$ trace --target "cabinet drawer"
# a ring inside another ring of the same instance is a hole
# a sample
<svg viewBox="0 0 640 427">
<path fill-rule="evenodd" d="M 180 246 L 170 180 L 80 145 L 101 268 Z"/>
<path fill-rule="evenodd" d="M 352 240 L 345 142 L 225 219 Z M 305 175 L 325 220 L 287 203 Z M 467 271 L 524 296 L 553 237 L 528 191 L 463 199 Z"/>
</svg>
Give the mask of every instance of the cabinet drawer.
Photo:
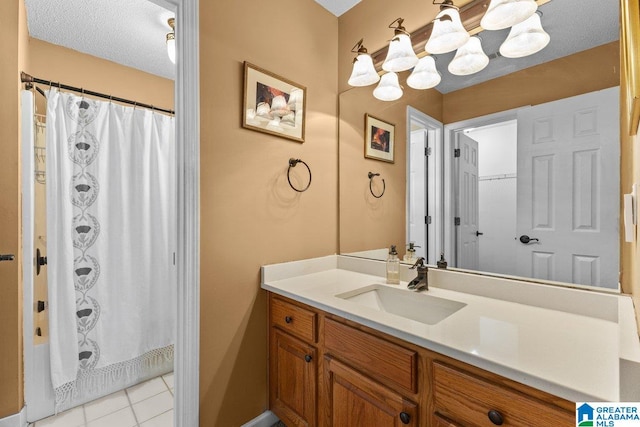
<svg viewBox="0 0 640 427">
<path fill-rule="evenodd" d="M 310 343 L 315 343 L 317 339 L 317 314 L 311 311 L 292 304 L 277 298 L 272 298 L 271 302 L 270 317 L 271 324 L 296 336 Z"/>
<path fill-rule="evenodd" d="M 519 392 L 489 382 L 465 372 L 445 365 L 438 362 L 433 362 L 435 411 L 461 425 L 474 426 L 492 426 L 498 424 L 491 421 L 489 417 L 489 411 L 497 411 L 492 416 L 502 418 L 504 426 L 518 426 L 547 425 L 556 427 L 567 426 L 575 426 L 575 415 L 545 403 Z"/>
<path fill-rule="evenodd" d="M 398 386 L 413 393 L 417 393 L 417 353 L 367 333 L 326 318 L 324 326 L 324 333 L 325 347 L 327 351 L 341 358 L 360 370 L 388 383 Z"/>
</svg>

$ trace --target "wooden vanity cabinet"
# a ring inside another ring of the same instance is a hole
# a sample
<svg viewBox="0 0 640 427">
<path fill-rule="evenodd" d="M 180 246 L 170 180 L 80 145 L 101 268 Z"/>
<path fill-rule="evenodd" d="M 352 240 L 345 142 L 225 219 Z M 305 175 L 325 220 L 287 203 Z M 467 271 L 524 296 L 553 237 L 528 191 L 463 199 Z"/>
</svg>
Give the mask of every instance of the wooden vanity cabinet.
<svg viewBox="0 0 640 427">
<path fill-rule="evenodd" d="M 575 404 L 552 395 L 412 344 L 348 320 L 271 293 L 269 297 L 269 373 L 270 409 L 288 426 L 359 427 L 363 426 L 390 427 L 455 427 L 528 426 L 541 425 L 559 427 L 575 425 Z"/>
<path fill-rule="evenodd" d="M 418 427 L 418 410 L 417 405 L 391 389 L 377 382 L 344 364 L 331 356 L 327 355 L 324 359 L 326 404 L 326 425 L 338 427 L 359 426 L 394 427 L 409 426 Z"/>
<path fill-rule="evenodd" d="M 318 353 L 316 347 L 317 314 L 313 311 L 299 306 L 279 298 L 271 294 L 269 308 L 270 325 L 269 330 L 269 392 L 270 408 L 287 426 L 306 427 L 312 427 L 317 425 L 317 399 Z"/>
</svg>

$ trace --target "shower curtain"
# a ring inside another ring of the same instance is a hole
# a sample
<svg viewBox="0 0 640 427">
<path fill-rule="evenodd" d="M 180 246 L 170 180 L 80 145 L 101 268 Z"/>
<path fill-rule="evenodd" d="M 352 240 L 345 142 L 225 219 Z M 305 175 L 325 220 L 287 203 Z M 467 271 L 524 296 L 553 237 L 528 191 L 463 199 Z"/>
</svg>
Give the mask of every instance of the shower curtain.
<svg viewBox="0 0 640 427">
<path fill-rule="evenodd" d="M 47 157 L 47 239 L 51 364 L 57 411 L 100 397 L 172 369 L 175 328 L 176 275 L 174 263 L 176 224 L 174 132 L 174 118 L 148 110 L 127 107 L 50 90 L 48 94 L 46 143 Z"/>
</svg>

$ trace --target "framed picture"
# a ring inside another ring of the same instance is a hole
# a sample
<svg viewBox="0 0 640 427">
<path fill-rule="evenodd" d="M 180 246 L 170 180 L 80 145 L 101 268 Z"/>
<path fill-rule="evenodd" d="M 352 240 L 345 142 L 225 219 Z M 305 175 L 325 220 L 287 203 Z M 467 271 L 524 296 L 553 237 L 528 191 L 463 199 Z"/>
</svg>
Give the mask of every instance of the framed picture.
<svg viewBox="0 0 640 427">
<path fill-rule="evenodd" d="M 304 143 L 306 87 L 281 77 L 247 62 L 244 62 L 244 71 L 243 127 L 245 128 L 280 136 Z"/>
<path fill-rule="evenodd" d="M 364 152 L 365 158 L 369 158 L 394 163 L 394 152 L 395 146 L 394 142 L 395 134 L 395 125 L 389 123 L 365 113 L 365 125 Z"/>
</svg>

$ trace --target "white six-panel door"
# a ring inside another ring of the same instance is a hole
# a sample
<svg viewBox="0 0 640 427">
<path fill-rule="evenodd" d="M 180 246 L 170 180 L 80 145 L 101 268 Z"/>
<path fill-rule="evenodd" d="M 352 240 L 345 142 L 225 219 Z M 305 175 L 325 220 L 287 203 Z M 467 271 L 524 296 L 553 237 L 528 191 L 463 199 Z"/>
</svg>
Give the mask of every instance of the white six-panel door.
<svg viewBox="0 0 640 427">
<path fill-rule="evenodd" d="M 518 112 L 518 156 L 517 259 L 519 275 L 535 278 L 614 288 L 618 285 L 618 257 L 619 155 L 619 89 L 617 87 L 523 109 Z M 523 234 L 534 240 L 527 244 L 521 243 L 519 239 Z"/>
<path fill-rule="evenodd" d="M 460 225 L 456 226 L 457 236 L 457 267 L 467 269 L 477 270 L 479 266 L 478 224 L 479 208 L 478 191 L 479 187 L 478 178 L 478 142 L 459 131 L 457 135 L 458 145 L 460 155 L 456 160 L 458 167 L 458 190 L 457 216 L 460 220 Z"/>
<path fill-rule="evenodd" d="M 410 201 L 409 205 L 408 220 L 408 242 L 411 242 L 420 247 L 416 249 L 416 257 L 426 257 L 427 239 L 427 227 L 425 219 L 427 215 L 427 181 L 425 149 L 428 145 L 428 134 L 426 129 L 421 129 L 411 132 L 410 137 L 408 196 Z"/>
</svg>

